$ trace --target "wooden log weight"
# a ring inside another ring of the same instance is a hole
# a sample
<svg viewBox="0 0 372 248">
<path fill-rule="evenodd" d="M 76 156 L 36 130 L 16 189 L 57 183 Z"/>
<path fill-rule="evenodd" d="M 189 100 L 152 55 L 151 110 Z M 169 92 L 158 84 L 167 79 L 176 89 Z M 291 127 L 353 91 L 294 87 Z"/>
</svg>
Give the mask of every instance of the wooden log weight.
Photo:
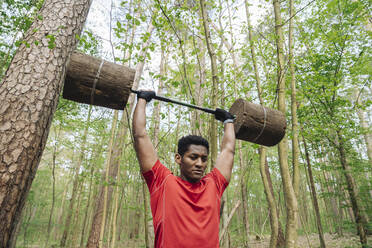
<svg viewBox="0 0 372 248">
<path fill-rule="evenodd" d="M 247 141 L 266 146 L 272 146 L 277 144 L 281 141 L 285 134 L 286 126 L 286 121 L 285 117 L 283 113 L 277 110 L 272 109 L 256 104 L 251 103 L 242 99 L 239 99 L 234 102 L 229 111 L 236 116 L 234 123 L 236 138 L 242 140 Z"/>
<path fill-rule="evenodd" d="M 123 110 L 125 107 L 128 100 L 131 88 L 133 84 L 135 74 L 135 70 L 125 66 L 119 65 L 77 52 L 75 52 L 71 55 L 67 70 L 63 93 L 63 98 L 82 103 L 97 105 L 113 109 Z"/>
</svg>

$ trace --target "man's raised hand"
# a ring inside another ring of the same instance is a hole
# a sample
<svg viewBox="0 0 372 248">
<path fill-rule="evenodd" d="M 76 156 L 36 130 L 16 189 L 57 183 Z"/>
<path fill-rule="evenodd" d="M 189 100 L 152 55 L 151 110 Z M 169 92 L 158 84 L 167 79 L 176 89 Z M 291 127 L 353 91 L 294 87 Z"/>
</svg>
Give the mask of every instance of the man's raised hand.
<svg viewBox="0 0 372 248">
<path fill-rule="evenodd" d="M 223 109 L 217 108 L 216 107 L 215 114 L 215 118 L 220 121 L 225 123 L 226 121 L 226 123 L 231 122 L 233 122 L 235 118 L 235 116 L 229 112 Z"/>
<path fill-rule="evenodd" d="M 141 90 L 142 91 L 138 91 L 137 96 L 137 98 L 141 98 L 146 100 L 146 102 L 148 102 L 152 100 L 156 95 L 157 94 L 153 91 Z"/>
</svg>

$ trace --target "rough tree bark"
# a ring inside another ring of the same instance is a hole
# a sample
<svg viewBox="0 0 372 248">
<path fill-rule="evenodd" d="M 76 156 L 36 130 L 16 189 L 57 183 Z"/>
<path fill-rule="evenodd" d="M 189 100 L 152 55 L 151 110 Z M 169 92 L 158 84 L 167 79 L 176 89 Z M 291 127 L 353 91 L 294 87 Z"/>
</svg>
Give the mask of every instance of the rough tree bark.
<svg viewBox="0 0 372 248">
<path fill-rule="evenodd" d="M 286 237 L 285 242 L 286 247 L 291 248 L 296 246 L 297 238 L 297 231 L 298 205 L 296 197 L 292 183 L 290 174 L 288 166 L 288 141 L 286 135 L 278 146 L 278 150 L 280 167 L 280 171 L 282 179 L 284 196 L 286 205 L 287 218 L 286 227 Z M 277 72 L 277 77 L 278 83 L 277 87 L 278 95 L 278 109 L 284 114 L 286 113 L 285 90 L 285 82 L 284 77 L 285 73 L 284 68 L 284 42 L 282 26 L 282 21 L 280 11 L 280 4 L 279 0 L 273 0 L 274 11 L 275 17 L 275 27 L 277 51 L 277 59 L 278 63 Z"/>
<path fill-rule="evenodd" d="M 58 0 L 46 0 L 38 14 L 41 18 L 35 18 L 35 21 L 26 33 L 22 44 L 18 49 L 0 85 L 0 97 L 2 104 L 0 108 L 0 129 L 2 133 L 0 143 L 0 220 L 0 247 L 12 247 L 14 243 L 14 232 L 39 163 L 47 138 L 52 118 L 58 102 L 58 98 L 63 84 L 67 62 L 76 45 L 76 36 L 80 34 L 90 7 L 91 0 L 62 1 Z"/>
</svg>

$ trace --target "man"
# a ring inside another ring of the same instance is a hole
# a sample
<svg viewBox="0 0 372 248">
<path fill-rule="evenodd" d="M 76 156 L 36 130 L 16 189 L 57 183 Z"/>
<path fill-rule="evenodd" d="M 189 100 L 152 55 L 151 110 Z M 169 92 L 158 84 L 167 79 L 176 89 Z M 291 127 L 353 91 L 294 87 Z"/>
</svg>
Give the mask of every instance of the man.
<svg viewBox="0 0 372 248">
<path fill-rule="evenodd" d="M 214 248 L 219 247 L 219 217 L 221 197 L 230 180 L 233 163 L 235 146 L 235 135 L 233 122 L 234 118 L 229 112 L 219 109 L 215 118 L 224 122 L 224 134 L 221 147 L 221 151 L 211 172 L 204 176 L 208 161 L 209 145 L 205 139 L 199 136 L 187 136 L 180 139 L 178 145 L 178 152 L 175 156 L 175 161 L 180 167 L 180 177 L 175 176 L 160 162 L 150 139 L 146 132 L 146 105 L 156 94 L 152 91 L 140 91 L 137 95 L 138 100 L 133 117 L 133 127 L 134 145 L 142 173 L 148 186 L 150 194 L 155 236 L 155 248 L 194 248 L 198 247 L 207 248 Z"/>
</svg>

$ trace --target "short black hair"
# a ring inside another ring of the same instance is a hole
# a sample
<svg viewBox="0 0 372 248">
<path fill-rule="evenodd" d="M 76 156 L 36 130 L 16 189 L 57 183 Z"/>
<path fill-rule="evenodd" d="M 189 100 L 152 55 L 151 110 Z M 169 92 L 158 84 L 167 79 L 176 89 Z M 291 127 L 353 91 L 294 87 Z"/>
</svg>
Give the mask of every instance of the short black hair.
<svg viewBox="0 0 372 248">
<path fill-rule="evenodd" d="M 182 157 L 187 150 L 188 150 L 190 145 L 201 145 L 207 148 L 207 152 L 209 153 L 209 144 L 207 140 L 200 136 L 194 135 L 186 135 L 188 136 L 183 136 L 178 142 L 178 155 L 179 153 Z"/>
</svg>

